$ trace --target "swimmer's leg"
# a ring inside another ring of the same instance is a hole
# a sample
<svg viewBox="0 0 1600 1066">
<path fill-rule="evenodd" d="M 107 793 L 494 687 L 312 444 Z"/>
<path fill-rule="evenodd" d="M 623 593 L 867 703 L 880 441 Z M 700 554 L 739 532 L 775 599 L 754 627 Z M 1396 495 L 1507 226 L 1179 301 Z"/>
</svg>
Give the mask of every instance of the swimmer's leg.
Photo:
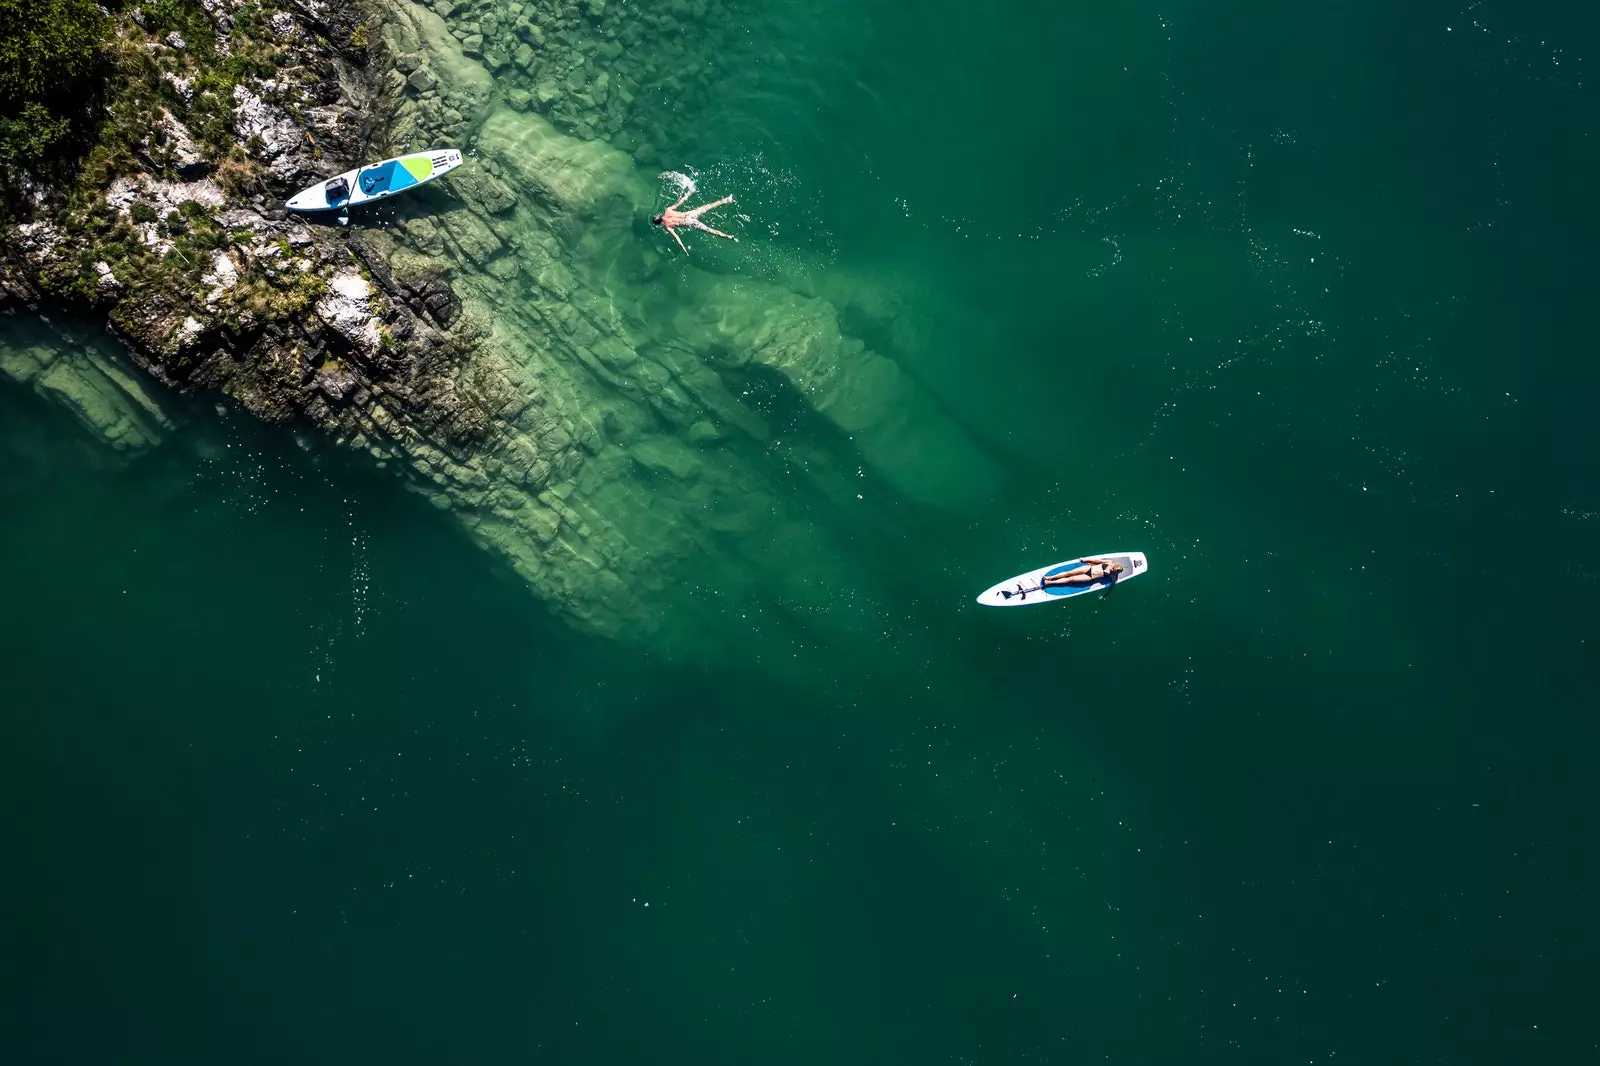
<svg viewBox="0 0 1600 1066">
<path fill-rule="evenodd" d="M 719 200 L 700 206 L 687 213 L 696 218 L 702 213 L 717 207 L 734 202 L 734 197 L 731 195 Z"/>
<path fill-rule="evenodd" d="M 720 231 L 708 226 L 696 219 L 691 221 L 695 227 L 704 231 L 723 238 L 731 240 L 735 243 L 738 243 L 738 239 L 732 235 Z"/>
</svg>

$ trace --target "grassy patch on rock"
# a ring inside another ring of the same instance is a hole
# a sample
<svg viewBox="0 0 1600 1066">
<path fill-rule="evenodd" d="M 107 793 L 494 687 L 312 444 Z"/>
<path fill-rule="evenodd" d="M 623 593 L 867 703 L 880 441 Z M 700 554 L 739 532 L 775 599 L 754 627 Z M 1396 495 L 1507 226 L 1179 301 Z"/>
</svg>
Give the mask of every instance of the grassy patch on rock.
<svg viewBox="0 0 1600 1066">
<path fill-rule="evenodd" d="M 82 193 L 102 192 L 118 175 L 141 173 L 174 179 L 187 168 L 211 174 L 228 192 L 249 192 L 259 184 L 261 139 L 240 135 L 235 126 L 236 88 L 269 86 L 274 101 L 294 115 L 306 91 L 322 91 L 339 80 L 325 59 L 336 52 L 359 62 L 367 49 L 368 27 L 364 21 L 335 22 L 337 41 L 314 40 L 305 28 L 303 10 L 285 0 L 255 0 L 209 15 L 197 0 L 144 0 L 140 3 L 112 2 L 108 11 L 91 0 L 0 0 L 0 219 L 21 219 L 35 207 L 22 193 L 40 187 L 74 200 Z"/>
<path fill-rule="evenodd" d="M 92 109 L 103 85 L 113 20 L 92 0 L 0 0 L 0 169 L 16 171 L 24 167 L 39 167 L 70 152 L 75 142 L 82 143 L 92 127 Z"/>
<path fill-rule="evenodd" d="M 304 10 L 284 0 L 254 0 L 205 8 L 196 0 L 111 0 L 109 11 L 90 0 L 0 0 L 0 251 L 17 264 L 25 260 L 7 232 L 16 224 L 45 219 L 44 250 L 33 248 L 31 275 L 44 295 L 106 308 L 124 299 L 163 295 L 171 306 L 194 303 L 208 291 L 201 283 L 216 249 L 248 247 L 256 236 L 250 228 L 221 227 L 222 195 L 232 198 L 283 191 L 269 188 L 264 176 L 269 160 L 319 156 L 308 124 L 297 122 L 300 105 L 338 92 L 339 77 L 331 62 L 336 52 L 358 61 L 365 49 L 360 11 L 354 1 L 317 28 L 343 38 L 335 46 L 310 32 Z M 282 318 L 305 310 L 308 282 L 256 273 L 236 309 L 247 320 Z M 270 149 L 241 112 L 256 106 L 276 139 Z M 120 179 L 158 192 L 108 202 Z M 180 187 L 199 181 L 210 182 L 210 194 L 187 194 Z"/>
<path fill-rule="evenodd" d="M 346 439 L 363 439 L 393 423 L 392 410 L 438 430 L 450 441 L 482 439 L 490 431 L 488 401 L 457 395 L 455 377 L 465 353 L 438 340 L 461 306 L 441 280 L 422 294 L 395 288 L 383 266 L 357 299 L 339 280 L 353 274 L 349 234 L 319 229 L 284 210 L 287 194 L 372 155 L 391 115 L 394 79 L 367 61 L 378 24 L 363 0 L 205 0 L 33 0 L 0 0 L 0 226 L 0 303 L 93 310 L 125 341 L 136 364 L 175 388 L 218 389 L 269 422 L 302 418 Z"/>
</svg>

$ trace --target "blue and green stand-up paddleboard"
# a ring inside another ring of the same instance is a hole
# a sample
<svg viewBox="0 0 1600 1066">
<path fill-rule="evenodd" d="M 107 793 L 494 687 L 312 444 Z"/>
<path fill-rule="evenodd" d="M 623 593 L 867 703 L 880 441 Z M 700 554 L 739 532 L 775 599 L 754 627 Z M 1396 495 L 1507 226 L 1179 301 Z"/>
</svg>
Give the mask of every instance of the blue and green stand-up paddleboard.
<svg viewBox="0 0 1600 1066">
<path fill-rule="evenodd" d="M 347 221 L 349 208 L 381 200 L 432 181 L 460 165 L 463 161 L 460 151 L 455 149 L 436 149 L 393 158 L 351 170 L 303 190 L 288 200 L 286 206 L 292 210 L 304 212 L 340 211 L 340 223 Z"/>
</svg>

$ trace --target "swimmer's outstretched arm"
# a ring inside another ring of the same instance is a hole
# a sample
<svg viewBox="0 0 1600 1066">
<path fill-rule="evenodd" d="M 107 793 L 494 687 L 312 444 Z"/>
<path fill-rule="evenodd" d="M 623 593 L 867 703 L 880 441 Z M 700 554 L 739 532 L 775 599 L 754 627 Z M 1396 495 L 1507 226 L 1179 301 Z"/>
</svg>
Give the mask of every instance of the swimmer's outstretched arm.
<svg viewBox="0 0 1600 1066">
<path fill-rule="evenodd" d="M 684 192 L 676 202 L 671 205 L 667 210 L 676 210 L 693 194 L 694 190 L 691 186 L 688 190 Z"/>
<path fill-rule="evenodd" d="M 688 251 L 682 240 L 676 232 L 675 228 L 669 226 L 665 228 L 673 237 L 683 251 L 686 256 Z"/>
</svg>

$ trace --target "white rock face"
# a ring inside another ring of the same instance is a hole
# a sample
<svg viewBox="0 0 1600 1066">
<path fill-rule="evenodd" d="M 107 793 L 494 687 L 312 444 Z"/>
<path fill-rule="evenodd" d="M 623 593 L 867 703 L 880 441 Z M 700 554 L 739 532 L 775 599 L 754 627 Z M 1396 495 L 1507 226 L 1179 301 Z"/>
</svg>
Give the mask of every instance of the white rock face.
<svg viewBox="0 0 1600 1066">
<path fill-rule="evenodd" d="M 113 290 L 119 287 L 120 283 L 114 274 L 109 264 L 103 260 L 95 263 L 94 268 L 98 276 L 98 287 L 102 290 Z"/>
<path fill-rule="evenodd" d="M 15 229 L 21 249 L 26 257 L 36 262 L 46 259 L 62 239 L 61 231 L 47 219 L 34 222 L 20 224 Z"/>
<path fill-rule="evenodd" d="M 211 306 L 229 289 L 238 281 L 239 269 L 228 252 L 218 251 L 213 254 L 211 270 L 201 278 L 202 283 L 210 287 L 206 297 L 206 303 Z"/>
<path fill-rule="evenodd" d="M 302 134 L 283 111 L 243 85 L 235 85 L 234 92 L 233 126 L 248 148 L 252 138 L 260 138 L 260 149 L 251 149 L 253 154 L 269 163 L 268 169 L 274 176 L 286 177 L 285 168 L 275 162 L 297 143 Z M 276 87 L 274 81 L 270 79 L 261 84 L 269 92 Z"/>
<path fill-rule="evenodd" d="M 157 120 L 157 126 L 164 131 L 172 151 L 173 162 L 180 176 L 195 178 L 205 173 L 209 165 L 187 128 L 169 112 L 163 110 Z"/>
<path fill-rule="evenodd" d="M 115 179 L 106 194 L 106 203 L 116 211 L 126 211 L 137 199 L 146 202 L 161 216 L 187 202 L 194 202 L 210 208 L 221 207 L 225 200 L 223 191 L 209 178 L 188 182 L 162 182 L 136 178 L 120 177 Z"/>
<path fill-rule="evenodd" d="M 187 316 L 181 324 L 176 335 L 178 346 L 183 347 L 193 343 L 201 334 L 204 329 L 204 324 L 192 316 Z"/>
<path fill-rule="evenodd" d="M 185 183 L 157 183 L 154 192 L 163 204 L 175 208 L 183 202 L 194 202 L 213 208 L 222 206 L 226 199 L 225 195 L 215 183 L 208 179 L 203 179 Z"/>
<path fill-rule="evenodd" d="M 192 78 L 178 76 L 170 72 L 163 72 L 162 77 L 167 83 L 171 85 L 185 103 L 192 102 L 195 95 L 195 91 Z"/>
<path fill-rule="evenodd" d="M 334 276 L 329 282 L 329 292 L 317 303 L 317 313 L 323 321 L 366 353 L 376 352 L 380 343 L 379 323 L 371 308 L 371 285 L 355 271 L 348 271 Z"/>
<path fill-rule="evenodd" d="M 126 177 L 119 177 L 114 179 L 106 194 L 106 203 L 115 211 L 120 211 L 129 207 L 139 196 L 141 184 L 137 179 Z"/>
<path fill-rule="evenodd" d="M 164 218 L 185 202 L 194 202 L 211 209 L 219 207 L 226 201 L 222 190 L 208 178 L 189 182 L 161 182 L 142 178 L 118 177 L 106 192 L 106 202 L 117 214 L 128 214 L 134 202 L 143 202 L 152 208 L 158 217 Z M 143 244 L 163 254 L 172 247 L 171 242 L 162 237 L 155 222 L 145 222 L 134 225 Z"/>
</svg>

